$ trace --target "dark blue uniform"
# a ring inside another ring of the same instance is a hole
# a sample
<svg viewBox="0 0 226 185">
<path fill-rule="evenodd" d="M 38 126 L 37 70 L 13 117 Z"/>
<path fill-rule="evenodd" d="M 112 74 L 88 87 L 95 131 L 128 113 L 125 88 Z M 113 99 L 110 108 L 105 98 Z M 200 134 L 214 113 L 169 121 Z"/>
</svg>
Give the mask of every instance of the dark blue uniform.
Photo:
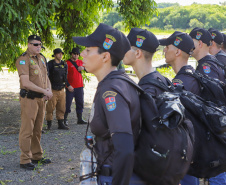
<svg viewBox="0 0 226 185">
<path fill-rule="evenodd" d="M 195 71 L 195 70 L 192 66 L 188 65 L 184 66 L 183 66 L 172 81 L 174 85 L 178 85 L 179 84 L 184 86 L 184 89 L 198 95 L 202 94 L 201 93 L 201 91 L 199 83 L 197 79 L 188 74 L 184 74 L 187 72 L 185 71 L 190 72 L 190 70 L 193 74 Z"/>
<path fill-rule="evenodd" d="M 110 78 L 119 76 L 123 74 L 125 75 L 123 71 L 112 71 L 99 83 L 97 89 L 94 99 L 90 116 L 90 125 L 92 133 L 95 135 L 95 140 L 96 142 L 94 147 L 97 155 L 97 160 L 99 165 L 102 164 L 110 166 L 112 169 L 112 173 L 108 178 L 99 173 L 99 181 L 104 182 L 112 182 L 112 184 L 118 185 L 133 184 L 129 183 L 131 174 L 132 174 L 134 157 L 133 158 L 134 148 L 135 144 L 137 140 L 140 128 L 140 104 L 138 94 L 135 88 L 123 80 Z M 105 177 L 106 181 L 101 178 Z"/>
<path fill-rule="evenodd" d="M 215 61 L 217 60 L 215 56 L 211 55 L 207 55 L 198 61 L 198 65 L 196 69 L 198 72 L 204 75 L 208 75 L 210 77 L 218 79 L 224 82 L 225 82 L 224 71 L 217 65 Z"/>
<path fill-rule="evenodd" d="M 151 94 L 153 98 L 155 98 L 160 94 L 164 92 L 163 90 L 159 88 L 154 85 L 149 84 L 145 84 L 142 82 L 146 81 L 147 78 L 156 79 L 160 80 L 161 81 L 168 86 L 169 85 L 165 78 L 165 77 L 162 76 L 159 72 L 155 71 L 153 72 L 152 72 L 148 74 L 141 78 L 138 84 L 143 90 Z"/>
<path fill-rule="evenodd" d="M 222 64 L 226 65 L 226 53 L 224 51 L 220 50 L 215 56 L 219 62 L 220 61 Z"/>
</svg>

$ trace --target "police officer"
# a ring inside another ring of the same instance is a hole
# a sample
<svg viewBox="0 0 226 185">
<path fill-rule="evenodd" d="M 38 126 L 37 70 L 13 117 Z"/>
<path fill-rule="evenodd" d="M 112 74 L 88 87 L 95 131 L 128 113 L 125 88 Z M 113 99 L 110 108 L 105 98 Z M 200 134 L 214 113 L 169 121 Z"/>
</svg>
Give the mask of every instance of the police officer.
<svg viewBox="0 0 226 185">
<path fill-rule="evenodd" d="M 224 64 L 225 66 L 226 64 L 226 54 L 222 49 L 223 44 L 224 40 L 223 34 L 218 31 L 218 30 L 211 28 L 207 31 L 209 31 L 211 35 L 213 40 L 212 39 L 212 44 L 209 48 L 209 50 L 210 54 L 214 55 L 220 63 Z"/>
<path fill-rule="evenodd" d="M 47 99 L 51 99 L 52 96 L 51 85 L 47 75 L 46 61 L 44 56 L 40 53 L 42 44 L 40 36 L 34 35 L 28 36 L 28 46 L 27 51 L 20 56 L 16 61 L 16 65 L 18 72 L 20 80 L 20 86 L 21 90 L 20 93 L 21 115 L 21 124 L 19 136 L 19 144 L 21 152 L 20 161 L 20 167 L 30 170 L 33 170 L 35 167 L 34 163 L 38 163 L 40 160 L 40 163 L 45 164 L 51 163 L 50 159 L 43 158 L 43 151 L 40 144 L 41 134 L 45 111 L 45 102 L 43 98 Z"/>
<path fill-rule="evenodd" d="M 99 171 L 98 180 L 98 184 L 127 185 L 136 183 L 138 184 L 142 184 L 140 179 L 137 176 L 134 181 L 135 175 L 132 175 L 133 170 L 134 152 L 134 146 L 137 140 L 140 126 L 140 113 L 139 98 L 135 88 L 123 80 L 115 79 L 119 76 L 123 75 L 129 78 L 122 70 L 117 70 L 117 66 L 124 56 L 126 52 L 130 49 L 130 45 L 125 35 L 112 27 L 101 23 L 93 33 L 87 37 L 73 37 L 73 40 L 78 44 L 87 47 L 81 54 L 84 66 L 88 72 L 93 73 L 97 78 L 99 82 L 95 96 L 89 121 L 92 133 L 95 135 L 95 151 L 97 154 L 97 158 Z"/>
<path fill-rule="evenodd" d="M 53 118 L 53 112 L 56 108 L 56 117 L 58 121 L 58 129 L 66 129 L 66 130 L 70 129 L 66 126 L 64 124 L 65 102 L 65 89 L 67 78 L 67 64 L 63 61 L 61 60 L 63 55 L 64 54 L 60 48 L 56 48 L 53 52 L 55 53 L 51 56 L 55 58 L 54 59 L 49 61 L 48 64 L 49 73 L 49 77 L 51 84 L 52 88 L 53 96 L 48 102 L 46 106 L 46 113 L 47 127 L 48 131 L 51 127 Z"/>
<path fill-rule="evenodd" d="M 212 43 L 212 38 L 210 32 L 204 29 L 200 28 L 194 28 L 189 34 L 193 39 L 195 45 L 195 49 L 192 55 L 198 62 L 198 66 L 197 66 L 196 70 L 202 74 L 205 74 L 209 76 L 220 80 L 224 82 L 225 82 L 224 77 L 224 73 L 222 69 L 216 65 L 216 60 L 217 60 L 215 56 L 209 54 L 209 48 Z M 221 184 L 226 184 L 226 173 L 222 173 L 215 177 L 209 179 L 210 185 Z"/>
<path fill-rule="evenodd" d="M 189 35 L 193 38 L 195 49 L 192 55 L 198 62 L 198 65 L 196 69 L 199 73 L 210 76 L 210 77 L 218 79 L 222 81 L 226 81 L 224 79 L 224 73 L 222 69 L 217 65 L 217 61 L 218 62 L 215 56 L 209 54 L 209 48 L 212 42 L 212 38 L 210 33 L 206 30 L 201 28 L 196 27 L 191 31 Z"/>
<path fill-rule="evenodd" d="M 66 90 L 66 111 L 64 117 L 64 121 L 65 125 L 68 125 L 68 121 L 67 119 L 68 115 L 71 111 L 71 106 L 73 98 L 75 99 L 76 108 L 77 118 L 77 124 L 87 124 L 87 122 L 83 120 L 82 114 L 84 106 L 84 93 L 83 86 L 84 88 L 82 74 L 81 75 L 82 70 L 86 70 L 85 69 L 83 66 L 82 60 L 80 60 L 78 59 L 80 54 L 79 48 L 73 48 L 71 52 L 70 51 L 71 57 L 72 58 L 66 61 L 68 66 L 68 73 L 67 78 L 68 82 Z"/>
<path fill-rule="evenodd" d="M 149 78 L 157 79 L 168 85 L 166 78 L 162 76 L 159 72 L 155 71 L 153 67 L 152 66 L 152 58 L 155 52 L 156 52 L 159 45 L 159 42 L 155 35 L 149 31 L 138 28 L 132 28 L 130 32 L 127 37 L 130 42 L 131 46 L 131 48 L 125 55 L 124 60 L 123 58 L 123 63 L 127 65 L 131 65 L 140 81 L 139 80 L 139 85 L 146 91 L 148 92 L 155 98 L 160 94 L 164 92 L 163 90 L 153 85 L 145 83 Z"/>
<path fill-rule="evenodd" d="M 172 81 L 174 85 L 178 85 L 179 84 L 184 86 L 185 90 L 193 92 L 195 94 L 200 95 L 200 87 L 199 83 L 195 78 L 191 76 L 186 74 L 186 72 L 194 73 L 196 71 L 195 70 L 192 66 L 188 65 L 188 61 L 189 57 L 193 52 L 194 48 L 195 49 L 193 40 L 192 39 L 188 34 L 177 31 L 175 31 L 171 36 L 166 39 L 163 39 L 159 40 L 160 44 L 161 45 L 166 46 L 164 49 L 166 63 L 171 65 L 176 75 Z"/>
<path fill-rule="evenodd" d="M 160 44 L 161 45 L 166 46 L 164 49 L 166 63 L 171 65 L 176 75 L 172 81 L 174 85 L 179 85 L 177 84 L 183 85 L 185 90 L 190 91 L 195 94 L 200 95 L 201 90 L 200 87 L 199 83 L 195 78 L 191 76 L 186 74 L 186 70 L 188 72 L 194 73 L 196 71 L 195 70 L 192 66 L 188 65 L 188 61 L 189 57 L 193 52 L 194 48 L 195 49 L 193 40 L 192 39 L 188 34 L 177 31 L 175 31 L 171 36 L 166 39 L 163 39 L 159 40 Z M 199 179 L 195 177 L 189 175 L 185 175 L 185 177 L 181 180 L 180 184 L 183 185 L 199 185 Z"/>
</svg>

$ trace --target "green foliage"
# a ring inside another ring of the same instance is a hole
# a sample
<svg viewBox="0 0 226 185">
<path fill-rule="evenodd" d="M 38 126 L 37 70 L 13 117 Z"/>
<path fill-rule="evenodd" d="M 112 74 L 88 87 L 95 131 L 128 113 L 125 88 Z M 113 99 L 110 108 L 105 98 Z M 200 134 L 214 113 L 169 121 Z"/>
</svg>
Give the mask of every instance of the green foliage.
<svg viewBox="0 0 226 185">
<path fill-rule="evenodd" d="M 119 7 L 117 7 L 118 10 L 120 14 L 123 17 L 125 26 L 127 30 L 128 30 L 134 27 L 139 27 L 146 24 L 150 22 L 150 18 L 155 14 L 156 15 L 158 15 L 157 7 L 157 3 L 153 0 L 117 0 Z"/>
<path fill-rule="evenodd" d="M 170 79 L 171 80 L 175 77 L 175 73 L 170 65 L 167 69 L 167 67 L 159 68 L 157 68 L 157 71 L 164 76 Z"/>
<path fill-rule="evenodd" d="M 193 4 L 189 6 L 175 6 L 164 8 L 158 9 L 159 11 L 159 15 L 157 16 L 154 15 L 152 19 L 150 21 L 149 27 L 154 27 L 162 29 L 172 29 L 170 28 L 177 29 L 191 29 L 197 26 L 202 27 L 207 29 L 211 27 L 216 28 L 214 29 L 222 30 L 226 29 L 226 6 L 214 5 L 204 4 L 206 5 L 197 4 Z"/>
<path fill-rule="evenodd" d="M 118 28 L 123 28 L 120 23 L 116 24 L 117 22 L 121 22 L 123 20 L 127 28 L 143 26 L 151 20 L 149 20 L 154 13 L 157 13 L 157 5 L 154 0 L 124 0 L 118 1 L 118 4 L 113 5 L 113 0 L 5 0 L 0 2 L 0 71 L 4 65 L 10 68 L 10 70 L 16 70 L 15 65 L 16 58 L 17 58 L 25 51 L 27 43 L 27 37 L 32 34 L 37 34 L 41 36 L 43 44 L 47 49 L 43 52 L 50 60 L 53 48 L 59 47 L 63 48 L 65 54 L 64 58 L 66 59 L 70 57 L 68 52 L 77 45 L 72 41 L 72 36 L 85 36 L 91 33 L 100 21 L 100 15 L 104 14 L 104 22 L 110 21 L 109 24 Z M 54 43 L 56 35 L 58 36 L 58 42 L 60 39 L 60 43 Z M 52 28 L 57 29 L 53 36 L 51 29 Z M 117 7 L 108 15 L 107 14 L 113 7 Z"/>
<path fill-rule="evenodd" d="M 179 3 L 158 3 L 158 8 L 165 8 L 173 6 L 179 6 Z"/>
</svg>

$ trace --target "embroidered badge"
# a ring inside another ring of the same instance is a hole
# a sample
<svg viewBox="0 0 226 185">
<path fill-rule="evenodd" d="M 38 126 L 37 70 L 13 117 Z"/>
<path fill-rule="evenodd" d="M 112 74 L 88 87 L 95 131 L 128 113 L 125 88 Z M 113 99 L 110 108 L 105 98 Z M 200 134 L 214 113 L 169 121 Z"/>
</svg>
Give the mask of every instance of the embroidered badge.
<svg viewBox="0 0 226 185">
<path fill-rule="evenodd" d="M 103 47 L 107 50 L 111 48 L 114 42 L 116 42 L 116 40 L 113 36 L 106 34 L 106 38 L 103 44 Z"/>
<path fill-rule="evenodd" d="M 93 103 L 92 106 L 90 115 L 89 120 L 89 122 L 91 122 L 94 116 L 95 108 L 95 103 Z"/>
<path fill-rule="evenodd" d="M 106 107 L 108 111 L 112 111 L 116 109 L 116 104 L 115 97 L 107 97 L 106 99 L 105 97 L 105 101 Z"/>
<path fill-rule="evenodd" d="M 214 33 L 211 34 L 212 39 L 214 39 L 216 36 L 216 34 Z"/>
<path fill-rule="evenodd" d="M 146 38 L 142 36 L 138 35 L 137 34 L 137 38 L 136 45 L 137 47 L 141 47 L 142 46 L 144 41 Z"/>
<path fill-rule="evenodd" d="M 172 81 L 174 85 L 178 85 L 183 84 L 183 83 L 184 82 L 179 79 L 173 79 Z"/>
<path fill-rule="evenodd" d="M 116 101 L 115 97 L 117 94 L 116 92 L 110 91 L 106 91 L 102 96 L 102 97 L 105 101 L 106 107 L 108 111 L 112 111 L 116 109 Z"/>
<path fill-rule="evenodd" d="M 36 69 L 34 72 L 34 74 L 38 74 L 38 70 Z"/>
<path fill-rule="evenodd" d="M 36 63 L 32 60 L 30 58 L 31 65 L 36 65 Z"/>
<path fill-rule="evenodd" d="M 196 39 L 199 40 L 201 38 L 202 34 L 201 32 L 197 32 Z"/>
<path fill-rule="evenodd" d="M 22 60 L 18 63 L 21 65 L 25 65 L 25 60 Z"/>
<path fill-rule="evenodd" d="M 203 66 L 203 69 L 204 73 L 208 73 L 207 74 L 211 72 L 210 66 Z"/>
</svg>

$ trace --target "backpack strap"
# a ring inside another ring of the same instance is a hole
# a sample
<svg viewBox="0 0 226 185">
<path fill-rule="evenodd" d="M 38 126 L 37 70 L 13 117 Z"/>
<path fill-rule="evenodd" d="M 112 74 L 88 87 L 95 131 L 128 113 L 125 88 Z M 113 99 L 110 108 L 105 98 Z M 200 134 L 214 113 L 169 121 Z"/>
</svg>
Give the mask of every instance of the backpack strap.
<svg viewBox="0 0 226 185">
<path fill-rule="evenodd" d="M 164 91 L 169 92 L 173 92 L 175 89 L 174 85 L 172 83 L 168 78 L 164 77 L 167 82 L 168 86 L 159 78 L 155 79 L 156 78 L 146 78 L 144 81 L 143 79 L 141 84 L 144 85 L 142 84 L 147 84 L 154 85 L 154 86 L 159 88 L 163 90 Z"/>
<path fill-rule="evenodd" d="M 67 60 L 70 61 L 73 66 L 75 66 L 76 70 L 80 73 L 82 72 L 80 71 L 78 71 L 78 67 L 79 67 L 76 62 L 75 62 L 70 59 Z"/>
<path fill-rule="evenodd" d="M 137 89 L 137 91 L 143 94 L 144 93 L 145 93 L 143 89 L 132 80 L 128 77 L 124 75 L 120 75 L 120 77 L 118 74 L 117 76 L 113 76 L 109 78 L 112 79 L 119 79 L 123 80 L 127 82 Z"/>
</svg>

